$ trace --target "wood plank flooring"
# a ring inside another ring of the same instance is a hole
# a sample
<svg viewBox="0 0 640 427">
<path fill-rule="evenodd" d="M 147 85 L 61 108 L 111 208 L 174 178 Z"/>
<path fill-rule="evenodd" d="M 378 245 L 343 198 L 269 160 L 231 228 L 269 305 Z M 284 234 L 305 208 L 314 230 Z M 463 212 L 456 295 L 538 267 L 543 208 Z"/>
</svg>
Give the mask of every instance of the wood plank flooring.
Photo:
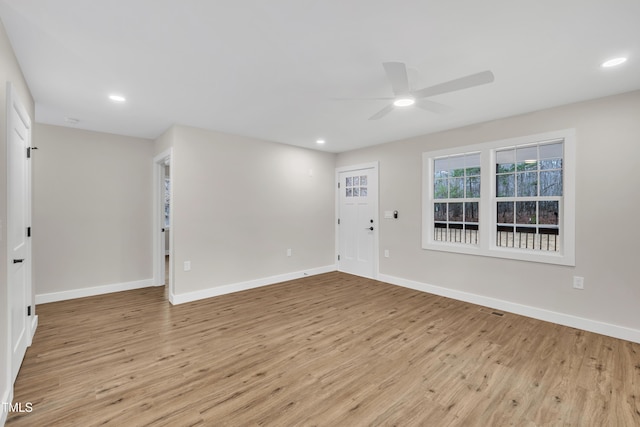
<svg viewBox="0 0 640 427">
<path fill-rule="evenodd" d="M 214 426 L 394 426 L 640 426 L 640 344 L 624 341 L 506 313 L 497 316 L 491 309 L 335 272 L 177 306 L 164 301 L 164 288 L 149 288 L 37 306 L 40 324 L 16 382 L 14 402 L 32 402 L 32 413 L 10 413 L 7 425 L 12 426 L 184 426 L 191 425 Z"/>
</svg>

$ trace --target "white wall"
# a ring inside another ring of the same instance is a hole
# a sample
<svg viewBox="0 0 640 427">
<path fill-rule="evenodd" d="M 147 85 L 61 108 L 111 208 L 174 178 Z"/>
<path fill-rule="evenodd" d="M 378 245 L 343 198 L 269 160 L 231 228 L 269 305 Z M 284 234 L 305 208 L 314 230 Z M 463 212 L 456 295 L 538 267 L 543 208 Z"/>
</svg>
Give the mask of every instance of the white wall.
<svg viewBox="0 0 640 427">
<path fill-rule="evenodd" d="M 180 126 L 175 126 L 157 141 L 156 154 L 173 145 L 172 185 L 174 198 L 172 202 L 175 294 L 185 294 L 280 275 L 334 265 L 334 203 L 333 180 L 336 155 L 238 136 Z M 182 265 L 186 261 L 191 261 L 191 271 L 185 272 Z M 292 257 L 286 257 L 287 248 L 292 248 Z"/>
<path fill-rule="evenodd" d="M 44 302 L 86 295 L 87 288 L 106 286 L 113 290 L 123 284 L 127 287 L 148 286 L 152 277 L 152 174 L 153 142 L 149 140 L 47 125 L 36 124 L 34 134 L 39 148 L 34 158 L 34 179 L 33 244 L 36 267 L 34 273 L 38 302 Z"/>
<path fill-rule="evenodd" d="M 1 169 L 0 178 L 0 404 L 8 399 L 12 386 L 10 379 L 9 338 L 8 311 L 7 264 L 6 228 L 7 210 L 6 151 L 7 144 L 6 137 L 6 82 L 10 81 L 33 122 L 34 118 L 34 102 L 6 34 L 4 27 L 0 22 L 0 165 Z M 7 414 L 0 411 L 0 425 L 3 421 Z M 31 138 L 35 142 L 35 137 Z"/>
<path fill-rule="evenodd" d="M 640 164 L 640 91 L 536 112 L 435 134 L 385 144 L 338 155 L 337 166 L 380 160 L 380 210 L 399 210 L 399 220 L 383 220 L 380 229 L 380 251 L 390 250 L 390 258 L 380 257 L 380 272 L 384 275 L 424 284 L 439 286 L 455 293 L 470 294 L 535 308 L 541 313 L 547 310 L 568 317 L 575 317 L 631 329 L 631 336 L 640 337 L 640 320 L 638 304 L 640 300 L 640 282 L 637 275 L 637 264 L 640 257 L 640 228 L 635 223 L 640 207 L 638 192 Z M 569 267 L 431 251 L 421 249 L 421 152 L 546 132 L 575 127 L 577 136 L 576 253 L 576 267 Z M 572 275 L 585 276 L 585 289 L 581 291 L 572 289 Z"/>
</svg>

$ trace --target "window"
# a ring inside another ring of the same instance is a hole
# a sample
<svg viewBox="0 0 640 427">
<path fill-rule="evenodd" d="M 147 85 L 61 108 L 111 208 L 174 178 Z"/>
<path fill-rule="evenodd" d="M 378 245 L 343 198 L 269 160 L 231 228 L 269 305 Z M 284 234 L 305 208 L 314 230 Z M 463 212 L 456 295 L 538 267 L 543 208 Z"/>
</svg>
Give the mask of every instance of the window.
<svg viewBox="0 0 640 427">
<path fill-rule="evenodd" d="M 433 241 L 455 242 L 466 244 L 478 244 L 478 233 L 481 169 L 479 152 L 458 155 L 446 156 L 434 159 L 434 173 L 433 234 Z"/>
<path fill-rule="evenodd" d="M 559 215 L 563 192 L 563 156 L 564 140 L 559 140 L 529 145 L 523 145 L 497 150 L 495 154 L 496 164 L 496 201 L 497 223 L 495 229 L 496 246 L 560 252 L 559 229 Z"/>
<path fill-rule="evenodd" d="M 367 180 L 367 175 L 361 176 L 354 176 L 346 177 L 345 182 L 345 196 L 349 198 L 354 197 L 367 197 L 368 193 Z"/>
<path fill-rule="evenodd" d="M 423 248 L 427 249 L 568 265 L 574 265 L 575 159 L 574 130 L 566 130 L 551 133 L 486 143 L 460 148 L 423 153 Z"/>
</svg>

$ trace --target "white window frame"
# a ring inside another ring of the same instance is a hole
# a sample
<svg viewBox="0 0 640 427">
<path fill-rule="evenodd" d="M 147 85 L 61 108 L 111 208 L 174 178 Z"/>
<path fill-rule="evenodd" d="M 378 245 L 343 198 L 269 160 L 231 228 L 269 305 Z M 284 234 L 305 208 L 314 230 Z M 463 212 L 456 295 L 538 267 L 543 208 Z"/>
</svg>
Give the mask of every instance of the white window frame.
<svg viewBox="0 0 640 427">
<path fill-rule="evenodd" d="M 575 266 L 575 187 L 576 153 L 575 128 L 556 131 L 465 146 L 423 153 L 423 186 L 422 190 L 423 202 L 422 249 L 493 257 L 571 266 Z M 539 143 L 563 139 L 563 195 L 560 205 L 559 236 L 561 244 L 559 252 L 554 252 L 496 246 L 497 202 L 501 200 L 496 195 L 496 151 L 509 147 Z M 439 201 L 434 199 L 434 159 L 445 156 L 456 155 L 479 150 L 481 159 L 481 191 L 479 211 L 479 243 L 475 245 L 438 241 L 434 241 L 434 220 L 433 203 Z"/>
</svg>

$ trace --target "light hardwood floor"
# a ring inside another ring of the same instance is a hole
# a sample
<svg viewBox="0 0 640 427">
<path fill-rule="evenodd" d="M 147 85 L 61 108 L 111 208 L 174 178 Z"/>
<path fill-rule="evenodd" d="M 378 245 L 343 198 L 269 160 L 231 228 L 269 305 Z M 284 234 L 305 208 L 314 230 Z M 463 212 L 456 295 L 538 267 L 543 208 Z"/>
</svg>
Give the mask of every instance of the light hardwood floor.
<svg viewBox="0 0 640 427">
<path fill-rule="evenodd" d="M 37 306 L 40 324 L 16 382 L 14 402 L 32 402 L 32 413 L 10 414 L 8 426 L 179 425 L 282 426 L 297 425 L 348 426 L 388 425 L 409 426 L 640 426 L 640 345 L 507 313 L 501 316 L 486 308 L 340 273 L 330 273 L 173 307 L 163 299 L 163 288 L 150 288 Z"/>
</svg>

